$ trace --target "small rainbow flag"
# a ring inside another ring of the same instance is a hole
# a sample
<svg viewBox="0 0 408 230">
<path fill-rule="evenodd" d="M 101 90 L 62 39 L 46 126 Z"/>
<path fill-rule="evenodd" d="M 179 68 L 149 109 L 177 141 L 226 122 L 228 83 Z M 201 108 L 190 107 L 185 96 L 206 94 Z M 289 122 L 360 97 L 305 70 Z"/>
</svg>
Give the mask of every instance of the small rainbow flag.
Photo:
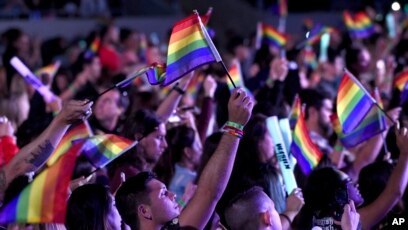
<svg viewBox="0 0 408 230">
<path fill-rule="evenodd" d="M 314 70 L 315 69 L 317 68 L 318 64 L 316 56 L 316 54 L 311 46 L 307 45 L 306 47 L 305 45 L 304 54 L 303 52 L 304 58 L 304 64 L 308 67 Z"/>
<path fill-rule="evenodd" d="M 60 66 L 60 62 L 58 60 L 57 62 L 50 64 L 39 69 L 35 71 L 35 75 L 38 77 L 39 77 L 43 74 L 46 74 L 52 78 L 50 79 L 53 79 L 58 70 Z"/>
<path fill-rule="evenodd" d="M 320 24 L 317 24 L 312 28 L 308 34 L 306 42 L 305 41 L 306 45 L 312 46 L 313 45 L 320 41 L 321 36 L 326 33 L 330 33 L 334 32 L 334 29 L 332 27 L 324 26 Z"/>
<path fill-rule="evenodd" d="M 113 134 L 106 134 L 102 135 L 97 135 L 90 137 L 86 139 L 79 140 L 84 142 L 82 150 L 82 154 L 89 160 L 91 164 L 98 168 L 101 168 L 105 166 L 113 160 L 130 149 L 130 148 L 134 147 L 137 143 L 123 137 L 118 136 Z"/>
<path fill-rule="evenodd" d="M 209 7 L 205 15 L 201 16 L 201 20 L 203 24 L 203 25 L 207 26 L 208 23 L 212 14 L 213 8 L 211 7 Z"/>
<path fill-rule="evenodd" d="M 405 103 L 406 100 L 407 102 L 408 96 L 408 70 L 405 70 L 397 75 L 394 80 L 394 87 L 397 88 L 400 92 L 400 103 L 401 105 Z"/>
<path fill-rule="evenodd" d="M 265 43 L 271 46 L 276 46 L 274 47 L 280 48 L 286 45 L 287 41 L 287 37 L 285 34 L 281 33 L 277 30 L 271 26 L 264 23 L 258 23 L 257 30 L 257 47 L 261 47 L 260 46 L 261 43 Z"/>
<path fill-rule="evenodd" d="M 236 86 L 237 87 L 241 87 L 246 93 L 252 97 L 253 97 L 252 93 L 245 87 L 242 75 L 241 67 L 239 62 L 237 59 L 233 59 L 230 67 L 228 71 L 232 79 Z M 230 91 L 231 93 L 234 89 L 234 87 L 232 83 L 232 82 L 227 79 L 227 84 Z"/>
<path fill-rule="evenodd" d="M 222 61 L 220 56 L 204 26 L 197 12 L 194 13 L 194 14 L 176 23 L 172 30 L 168 49 L 167 60 L 166 77 L 162 83 L 163 87 L 168 85 L 182 77 L 188 73 L 201 66 L 209 63 Z"/>
<path fill-rule="evenodd" d="M 202 74 L 198 75 L 197 75 L 192 78 L 187 87 L 186 91 L 194 100 L 198 98 L 197 97 L 199 90 L 202 86 L 205 76 Z"/>
<path fill-rule="evenodd" d="M 148 68 L 146 72 L 147 77 L 148 81 L 151 85 L 155 85 L 162 84 L 164 81 L 166 77 L 166 66 L 165 64 L 161 64 L 155 63 L 149 67 L 146 68 Z"/>
<path fill-rule="evenodd" d="M 295 98 L 294 103 L 293 103 L 289 118 L 289 122 L 291 130 L 294 130 L 295 127 L 301 111 L 301 103 L 300 99 L 298 95 L 296 95 Z"/>
<path fill-rule="evenodd" d="M 361 122 L 354 130 L 347 134 L 344 134 L 337 115 L 333 113 L 330 118 L 333 126 L 333 128 L 337 135 L 339 139 L 346 148 L 352 148 L 378 134 L 387 129 L 387 126 L 384 114 L 375 106 L 371 108 L 371 109 Z M 379 104 L 382 108 L 382 101 L 378 89 L 375 89 L 374 96 Z"/>
<path fill-rule="evenodd" d="M 295 128 L 293 132 L 293 140 L 291 146 L 291 151 L 293 155 L 296 159 L 303 173 L 307 175 L 311 172 L 313 168 L 317 166 L 320 161 L 323 155 L 315 143 L 312 142 L 308 132 L 304 118 L 304 112 L 300 111 L 299 117 L 298 117 Z"/>
<path fill-rule="evenodd" d="M 406 70 L 398 74 L 397 75 L 394 80 L 394 87 L 398 88 L 398 89 L 402 92 L 405 86 L 408 81 L 408 70 Z"/>
<path fill-rule="evenodd" d="M 374 27 L 374 26 L 371 20 L 365 12 L 359 12 L 355 14 L 354 19 L 352 16 L 348 11 L 344 11 L 343 14 L 343 18 L 345 22 L 347 28 L 350 34 L 353 38 L 365 38 L 369 37 L 375 32 Z"/>
<path fill-rule="evenodd" d="M 65 223 L 66 208 L 68 196 L 68 188 L 74 168 L 77 157 L 82 147 L 82 142 L 74 145 L 62 156 L 58 159 L 56 163 L 42 171 L 28 186 L 23 189 L 21 193 L 3 207 L 0 213 L 0 223 L 4 224 L 11 223 Z"/>
<path fill-rule="evenodd" d="M 95 37 L 95 38 L 89 46 L 87 50 L 85 52 L 84 57 L 87 59 L 89 59 L 95 56 L 97 56 L 98 51 L 100 47 L 101 42 L 99 37 Z"/>
<path fill-rule="evenodd" d="M 62 138 L 58 145 L 54 151 L 49 158 L 46 164 L 49 166 L 53 165 L 58 159 L 59 158 L 66 153 L 68 149 L 72 146 L 72 141 L 79 139 L 85 138 L 93 135 L 92 130 L 91 130 L 87 121 L 83 121 L 77 125 L 73 126 L 72 125 Z"/>
<path fill-rule="evenodd" d="M 339 118 L 340 124 L 342 125 L 344 133 L 348 133 L 355 129 L 370 110 L 372 106 L 376 101 L 367 91 L 355 77 L 349 72 L 345 70 L 345 72 L 339 86 L 337 98 L 337 114 Z"/>
</svg>

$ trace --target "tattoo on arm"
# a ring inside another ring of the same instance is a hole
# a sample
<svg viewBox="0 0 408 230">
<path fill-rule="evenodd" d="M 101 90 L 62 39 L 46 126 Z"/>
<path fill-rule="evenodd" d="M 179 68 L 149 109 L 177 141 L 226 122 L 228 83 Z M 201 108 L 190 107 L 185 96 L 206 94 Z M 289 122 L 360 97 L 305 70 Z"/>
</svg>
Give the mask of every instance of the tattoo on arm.
<svg viewBox="0 0 408 230">
<path fill-rule="evenodd" d="M 0 169 L 0 192 L 4 192 L 4 191 L 6 188 L 6 175 L 4 169 Z"/>
<path fill-rule="evenodd" d="M 42 144 L 37 147 L 39 148 L 34 149 L 33 152 L 31 152 L 29 157 L 25 159 L 25 162 L 32 165 L 36 168 L 40 167 L 47 159 L 54 150 L 54 148 L 52 144 L 51 144 L 49 140 L 44 140 L 46 141 Z"/>
</svg>

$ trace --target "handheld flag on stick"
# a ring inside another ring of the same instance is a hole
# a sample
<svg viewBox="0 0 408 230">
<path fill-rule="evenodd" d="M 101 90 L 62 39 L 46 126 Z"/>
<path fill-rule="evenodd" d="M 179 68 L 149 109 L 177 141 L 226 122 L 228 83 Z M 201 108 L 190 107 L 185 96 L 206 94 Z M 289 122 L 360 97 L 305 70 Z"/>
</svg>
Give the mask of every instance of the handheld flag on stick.
<svg viewBox="0 0 408 230">
<path fill-rule="evenodd" d="M 239 61 L 236 59 L 235 58 L 232 62 L 232 63 L 228 72 L 231 77 L 232 81 L 228 81 L 227 84 L 228 87 L 231 92 L 237 87 L 242 87 L 242 89 L 246 91 L 247 95 L 251 95 L 251 97 L 253 97 L 252 93 L 245 87 L 242 75 L 241 67 Z M 235 85 L 233 84 L 234 82 L 235 84 Z"/>
<path fill-rule="evenodd" d="M 205 28 L 196 10 L 194 14 L 176 23 L 172 30 L 169 45 L 167 57 L 167 62 L 166 77 L 163 82 L 162 86 L 167 86 L 200 66 L 214 62 L 220 62 L 222 61 L 220 56 Z"/>
<path fill-rule="evenodd" d="M 332 27 L 324 26 L 320 24 L 316 24 L 307 34 L 307 39 L 301 43 L 297 45 L 297 47 L 295 48 L 299 49 L 306 45 L 312 46 L 313 45 L 320 41 L 321 36 L 326 33 L 331 33 L 335 30 Z"/>
<path fill-rule="evenodd" d="M 35 75 L 39 77 L 43 74 L 45 74 L 49 75 L 50 78 L 53 79 L 58 70 L 60 66 L 60 62 L 58 60 L 57 62 L 50 64 L 39 69 L 35 71 Z"/>
<path fill-rule="evenodd" d="M 304 118 L 304 112 L 301 110 L 293 133 L 293 140 L 291 146 L 291 151 L 293 155 L 296 159 L 303 173 L 307 175 L 311 172 L 313 168 L 317 166 L 321 159 L 323 155 L 320 150 L 315 143 L 313 143 L 309 135 Z"/>
<path fill-rule="evenodd" d="M 259 22 L 257 26 L 257 39 L 256 44 L 257 42 L 257 48 L 260 48 L 261 44 L 261 43 L 265 43 L 271 46 L 278 47 L 276 48 L 281 48 L 285 46 L 287 42 L 287 36 L 284 34 L 280 32 L 271 26 L 264 23 Z"/>
<path fill-rule="evenodd" d="M 89 160 L 91 164 L 98 168 L 102 168 L 119 156 L 127 151 L 131 148 L 135 146 L 137 143 L 122 137 L 112 134 L 106 134 L 102 135 L 96 135 L 92 137 L 88 138 L 84 140 L 79 140 L 84 142 L 82 150 L 82 154 Z"/>
<path fill-rule="evenodd" d="M 400 92 L 400 105 L 404 104 L 407 99 L 408 99 L 408 70 L 405 70 L 397 75 L 394 80 L 394 87 L 397 88 Z"/>
<path fill-rule="evenodd" d="M 65 223 L 66 210 L 68 195 L 68 188 L 74 168 L 77 157 L 82 147 L 82 143 L 77 143 L 70 148 L 56 163 L 43 171 L 26 187 L 12 200 L 4 206 L 0 213 L 0 223 L 4 224 L 11 223 Z"/>
<path fill-rule="evenodd" d="M 377 103 L 376 101 L 367 91 L 361 84 L 351 73 L 346 70 L 344 74 L 341 82 L 339 86 L 337 98 L 337 114 L 339 118 L 340 123 L 343 128 L 344 133 L 348 133 L 355 129 L 359 125 L 361 121 L 371 109 L 372 105 Z"/>
</svg>

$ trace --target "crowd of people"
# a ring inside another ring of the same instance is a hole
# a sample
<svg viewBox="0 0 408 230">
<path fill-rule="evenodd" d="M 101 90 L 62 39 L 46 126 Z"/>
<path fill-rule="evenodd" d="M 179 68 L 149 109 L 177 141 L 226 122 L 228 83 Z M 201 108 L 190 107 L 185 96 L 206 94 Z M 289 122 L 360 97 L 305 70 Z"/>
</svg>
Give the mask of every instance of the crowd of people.
<svg viewBox="0 0 408 230">
<path fill-rule="evenodd" d="M 256 48 L 253 40 L 230 32 L 227 47 L 219 47 L 226 65 L 238 60 L 241 65 L 243 79 L 246 88 L 229 89 L 227 77 L 220 64 L 206 65 L 191 72 L 169 87 L 151 86 L 143 75 L 124 88 L 115 88 L 102 95 L 99 94 L 144 67 L 156 63 L 165 63 L 166 53 L 161 44 L 142 33 L 128 28 L 120 28 L 112 22 L 99 27 L 82 38 L 68 42 L 61 38 L 41 42 L 33 39 L 16 27 L 3 32 L 1 42 L 4 49 L 0 71 L 0 200 L 2 205 L 6 204 L 14 197 L 38 174 L 70 125 L 87 120 L 94 134 L 114 134 L 138 141 L 137 145 L 98 171 L 82 156 L 78 156 L 70 188 L 72 192 L 68 198 L 65 224 L 10 224 L 7 229 L 24 229 L 29 227 L 43 229 L 292 229 L 389 229 L 394 217 L 406 217 L 408 201 L 407 189 L 408 177 L 408 107 L 400 101 L 400 94 L 393 84 L 394 77 L 408 66 L 408 29 L 402 27 L 396 37 L 389 37 L 385 27 L 376 24 L 376 33 L 367 39 L 352 40 L 346 31 L 337 30 L 331 33 L 326 59 L 320 59 L 315 67 L 306 61 L 306 49 L 295 46 L 297 41 L 289 41 L 286 46 L 286 55 L 282 57 L 280 50 L 266 45 Z M 353 148 L 344 148 L 333 130 L 330 115 L 335 112 L 337 91 L 345 66 L 370 92 L 378 87 L 387 115 L 387 126 L 385 130 Z M 304 105 L 306 127 L 312 140 L 324 154 L 318 165 L 308 176 L 295 165 L 294 172 L 298 187 L 292 191 L 287 191 L 266 121 L 269 116 L 288 117 L 297 94 Z M 16 55 L 32 70 L 59 61 L 61 65 L 55 76 L 44 74 L 38 77 L 58 97 L 49 103 L 17 73 L 9 60 Z M 99 48 L 91 52 L 89 47 L 95 39 L 100 39 Z"/>
</svg>

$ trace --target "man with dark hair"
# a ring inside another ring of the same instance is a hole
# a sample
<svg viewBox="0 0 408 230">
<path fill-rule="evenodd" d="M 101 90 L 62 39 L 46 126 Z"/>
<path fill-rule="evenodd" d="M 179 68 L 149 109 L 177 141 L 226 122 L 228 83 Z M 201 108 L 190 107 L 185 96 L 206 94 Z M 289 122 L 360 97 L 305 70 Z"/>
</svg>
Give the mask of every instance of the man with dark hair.
<svg viewBox="0 0 408 230">
<path fill-rule="evenodd" d="M 281 222 L 278 214 L 276 210 L 273 202 L 263 191 L 262 187 L 253 187 L 247 191 L 237 196 L 231 203 L 227 208 L 225 212 L 225 216 L 228 226 L 233 230 L 243 229 L 247 230 L 270 229 L 274 230 L 278 230 L 282 229 Z"/>
<path fill-rule="evenodd" d="M 217 148 L 204 169 L 201 174 L 196 191 L 194 195 L 185 208 L 181 212 L 176 201 L 174 193 L 167 191 L 166 186 L 147 172 L 140 173 L 134 177 L 127 180 L 119 189 L 116 194 L 116 202 L 118 210 L 121 215 L 124 222 L 133 229 L 178 229 L 188 227 L 194 229 L 203 229 L 212 215 L 216 205 L 225 189 L 231 173 L 239 142 L 241 136 L 236 133 L 229 131 L 225 132 Z M 229 119 L 230 124 L 234 124 L 238 127 L 245 125 L 249 119 L 253 107 L 253 103 L 250 97 L 241 89 L 237 89 L 232 94 L 228 103 Z"/>
<path fill-rule="evenodd" d="M 308 131 L 313 142 L 318 145 L 322 152 L 326 154 L 330 154 L 334 149 L 329 145 L 327 138 L 332 134 L 332 126 L 330 120 L 330 116 L 333 111 L 333 103 L 329 95 L 324 92 L 313 89 L 307 89 L 300 92 L 300 98 L 302 103 L 306 105 L 305 110 L 305 118 Z"/>
</svg>

